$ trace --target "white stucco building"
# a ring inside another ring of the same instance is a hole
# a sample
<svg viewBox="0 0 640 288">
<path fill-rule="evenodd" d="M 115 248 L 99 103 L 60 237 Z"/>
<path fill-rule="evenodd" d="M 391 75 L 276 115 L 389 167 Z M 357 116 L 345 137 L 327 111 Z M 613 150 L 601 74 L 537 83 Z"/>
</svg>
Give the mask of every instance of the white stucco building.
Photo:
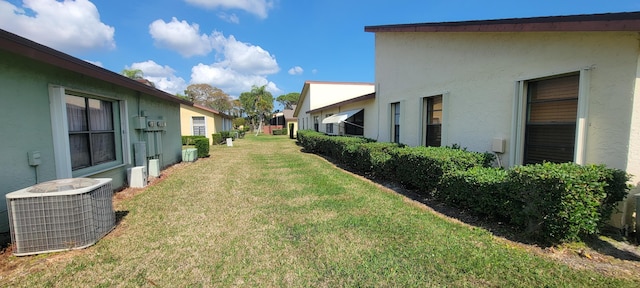
<svg viewBox="0 0 640 288">
<path fill-rule="evenodd" d="M 374 26 L 365 27 L 365 31 L 375 33 L 375 59 L 376 109 L 380 111 L 377 123 L 379 131 L 378 141 L 395 141 L 410 145 L 459 145 L 473 151 L 497 151 L 504 167 L 546 161 L 605 164 L 609 167 L 622 169 L 633 175 L 634 186 L 640 179 L 640 45 L 640 12 L 495 20 Z M 633 197 L 629 197 L 623 212 L 612 220 L 614 226 L 632 225 Z"/>
<path fill-rule="evenodd" d="M 298 118 L 298 129 L 311 129 L 328 134 L 339 135 L 353 135 L 373 138 L 377 137 L 378 127 L 376 123 L 378 111 L 375 102 L 375 86 L 371 83 L 306 81 L 300 94 L 299 101 L 293 116 Z"/>
</svg>

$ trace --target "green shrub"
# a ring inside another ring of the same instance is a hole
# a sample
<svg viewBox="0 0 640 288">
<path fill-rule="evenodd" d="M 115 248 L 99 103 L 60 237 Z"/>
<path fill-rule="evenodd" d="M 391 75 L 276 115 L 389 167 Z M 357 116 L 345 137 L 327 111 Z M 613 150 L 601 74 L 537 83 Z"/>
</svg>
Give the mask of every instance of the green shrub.
<svg viewBox="0 0 640 288">
<path fill-rule="evenodd" d="M 509 172 L 509 186 L 523 204 L 520 214 L 513 215 L 513 221 L 525 229 L 531 238 L 548 243 L 554 243 L 578 240 L 583 235 L 596 234 L 603 223 L 609 219 L 615 203 L 623 200 L 627 193 L 629 188 L 626 183 L 628 175 L 621 171 L 607 168 L 603 165 L 588 165 L 582 166 L 571 163 L 556 164 L 552 163 L 513 167 Z"/>
<path fill-rule="evenodd" d="M 522 207 L 522 203 L 517 201 L 514 193 L 507 188 L 508 172 L 502 168 L 482 167 L 475 166 L 467 170 L 458 170 L 451 173 L 444 174 L 440 187 L 434 194 L 435 198 L 446 203 L 456 207 L 467 208 L 478 214 L 504 219 L 509 219 Z"/>
<path fill-rule="evenodd" d="M 206 138 L 207 137 L 200 135 L 192 136 L 188 135 L 190 136 L 181 136 L 182 141 L 182 145 L 194 145 L 196 139 L 202 138 Z"/>
<path fill-rule="evenodd" d="M 197 150 L 198 158 L 208 157 L 210 154 L 209 155 L 210 149 L 209 140 L 206 138 L 199 138 L 195 140 L 195 146 Z"/>
<path fill-rule="evenodd" d="M 272 135 L 287 135 L 288 131 L 287 128 L 283 128 L 281 129 L 276 129 L 272 130 Z"/>
<path fill-rule="evenodd" d="M 299 130 L 297 134 L 298 143 L 301 145 L 306 152 L 315 153 L 322 153 L 319 151 L 318 144 L 319 139 L 323 137 L 329 137 L 322 133 L 311 130 Z"/>
<path fill-rule="evenodd" d="M 343 162 L 354 169 L 364 173 L 372 173 L 377 176 L 381 176 L 390 179 L 395 179 L 395 167 L 392 167 L 390 163 L 391 157 L 390 151 L 405 146 L 401 144 L 384 142 L 373 142 L 369 139 L 367 143 L 354 142 L 346 146 L 343 152 Z"/>
<path fill-rule="evenodd" d="M 410 188 L 418 189 L 421 193 L 431 194 L 438 188 L 445 173 L 451 173 L 456 171 L 465 170 L 473 167 L 486 165 L 491 162 L 486 159 L 489 158 L 487 153 L 482 153 L 472 152 L 444 147 L 407 147 L 391 151 L 392 161 L 391 165 L 395 166 L 398 181 Z"/>
<path fill-rule="evenodd" d="M 216 133 L 212 134 L 212 141 L 213 145 L 219 145 L 225 141 L 221 134 L 219 133 Z"/>
<path fill-rule="evenodd" d="M 222 141 L 226 141 L 227 138 L 232 138 L 232 136 L 231 131 L 221 131 L 220 134 L 222 138 Z"/>
</svg>

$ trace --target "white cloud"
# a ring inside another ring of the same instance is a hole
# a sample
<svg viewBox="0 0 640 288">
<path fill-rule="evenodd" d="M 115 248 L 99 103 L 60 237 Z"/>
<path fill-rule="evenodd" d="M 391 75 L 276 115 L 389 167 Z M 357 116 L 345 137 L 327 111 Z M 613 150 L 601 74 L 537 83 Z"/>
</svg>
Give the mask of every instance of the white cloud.
<svg viewBox="0 0 640 288">
<path fill-rule="evenodd" d="M 318 70 L 317 69 L 313 69 L 312 72 L 312 74 L 317 74 Z"/>
<path fill-rule="evenodd" d="M 238 95 L 243 92 L 249 91 L 253 85 L 260 86 L 267 85 L 267 90 L 273 93 L 280 93 L 281 91 L 275 84 L 267 79 L 267 76 L 279 72 L 280 69 L 274 56 L 259 46 L 237 41 L 233 35 L 226 37 L 222 32 L 214 31 L 210 37 L 213 49 L 216 51 L 216 62 L 210 65 L 200 64 L 192 68 L 191 83 L 205 83 L 221 89 L 231 95 Z"/>
<path fill-rule="evenodd" d="M 127 66 L 126 69 L 138 69 L 142 71 L 144 75 L 144 78 L 154 83 L 156 88 L 157 88 L 171 94 L 181 93 L 185 90 L 187 85 L 184 79 L 175 75 L 175 70 L 168 66 L 163 66 L 151 60 L 143 62 L 137 62 L 132 64 L 131 66 Z"/>
<path fill-rule="evenodd" d="M 299 75 L 303 74 L 304 71 L 302 67 L 298 66 L 296 66 L 289 69 L 288 72 L 291 75 Z"/>
<path fill-rule="evenodd" d="M 223 20 L 230 23 L 239 24 L 240 22 L 240 21 L 239 17 L 235 14 L 229 14 L 221 12 L 222 13 L 218 13 L 218 17 Z"/>
<path fill-rule="evenodd" d="M 203 56 L 208 54 L 212 50 L 210 37 L 205 34 L 199 34 L 199 24 L 190 24 L 185 21 L 178 21 L 174 16 L 171 21 L 172 22 L 167 23 L 160 19 L 156 20 L 149 25 L 149 31 L 157 46 L 176 51 L 185 57 L 189 57 L 197 55 Z"/>
<path fill-rule="evenodd" d="M 213 45 L 216 50 L 224 55 L 224 62 L 232 69 L 244 73 L 250 73 L 260 75 L 264 75 L 277 73 L 279 69 L 276 59 L 270 53 L 259 46 L 252 45 L 248 43 L 237 41 L 233 35 L 231 35 L 227 38 L 220 32 L 215 31 L 212 36 L 215 40 Z"/>
<path fill-rule="evenodd" d="M 0 27 L 6 30 L 45 45 L 68 53 L 86 51 L 96 49 L 112 49 L 116 46 L 114 38 L 115 29 L 101 22 L 99 13 L 95 5 L 87 0 L 66 0 L 62 2 L 54 0 L 22 0 L 22 7 L 18 7 L 4 0 L 0 0 Z"/>
<path fill-rule="evenodd" d="M 207 65 L 201 63 L 192 68 L 191 83 L 205 83 L 221 89 L 231 96 L 238 96 L 243 92 L 251 91 L 252 86 L 261 86 L 266 85 L 267 90 L 274 94 L 282 93 L 282 90 L 278 88 L 276 84 L 268 80 L 266 76 L 253 74 L 243 74 L 219 63 Z"/>
<path fill-rule="evenodd" d="M 220 8 L 225 9 L 239 9 L 253 14 L 257 16 L 262 19 L 268 18 L 268 11 L 273 8 L 273 0 L 186 0 L 184 1 L 193 5 L 205 8 L 212 9 L 216 9 Z"/>
</svg>

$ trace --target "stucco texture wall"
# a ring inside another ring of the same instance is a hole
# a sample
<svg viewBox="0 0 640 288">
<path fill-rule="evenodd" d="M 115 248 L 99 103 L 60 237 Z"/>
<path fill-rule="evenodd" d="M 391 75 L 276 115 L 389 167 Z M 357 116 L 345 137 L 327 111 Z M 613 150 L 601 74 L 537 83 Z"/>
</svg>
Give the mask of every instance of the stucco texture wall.
<svg viewBox="0 0 640 288">
<path fill-rule="evenodd" d="M 420 145 L 421 97 L 445 94 L 445 121 L 442 128 L 448 139 L 442 145 L 458 144 L 474 151 L 491 151 L 492 138 L 505 138 L 507 142 L 503 163 L 508 163 L 514 151 L 509 151 L 509 142 L 515 139 L 511 134 L 514 112 L 515 87 L 517 82 L 571 72 L 591 67 L 590 71 L 586 147 L 586 163 L 601 163 L 614 168 L 624 169 L 633 174 L 640 175 L 640 158 L 629 158 L 629 147 L 639 147 L 640 134 L 630 132 L 638 130 L 640 123 L 633 113 L 634 105 L 638 106 L 636 99 L 639 90 L 637 86 L 639 45 L 637 33 L 625 32 L 594 32 L 444 33 L 376 33 L 376 82 L 378 86 L 377 96 L 381 111 L 379 141 L 390 141 L 390 103 L 401 102 L 401 142 L 413 146 Z"/>
<path fill-rule="evenodd" d="M 168 124 L 163 136 L 163 147 L 164 153 L 161 165 L 165 167 L 181 160 L 181 144 L 179 126 L 179 104 L 166 101 L 147 95 L 139 95 L 134 91 L 90 78 L 84 75 L 57 68 L 6 52 L 0 50 L 0 95 L 0 115 L 2 123 L 0 129 L 0 184 L 0 232 L 9 231 L 6 211 L 5 194 L 42 182 L 56 179 L 55 153 L 53 145 L 52 119 L 49 98 L 49 85 L 58 85 L 76 91 L 122 101 L 127 108 L 129 121 L 143 109 L 151 117 L 162 117 Z M 106 177 L 113 178 L 112 184 L 115 190 L 126 185 L 126 167 L 131 167 L 131 163 L 120 163 L 119 167 L 92 175 L 88 177 Z M 41 156 L 41 164 L 35 167 L 29 165 L 27 155 L 28 151 L 39 151 Z M 130 144 L 139 140 L 139 131 L 123 127 Z M 132 147 L 123 147 L 133 155 Z"/>
<path fill-rule="evenodd" d="M 311 83 L 309 87 L 309 94 L 307 97 L 309 100 L 309 109 L 312 110 L 346 100 L 371 93 L 375 91 L 373 84 L 365 83 L 330 83 Z"/>
</svg>

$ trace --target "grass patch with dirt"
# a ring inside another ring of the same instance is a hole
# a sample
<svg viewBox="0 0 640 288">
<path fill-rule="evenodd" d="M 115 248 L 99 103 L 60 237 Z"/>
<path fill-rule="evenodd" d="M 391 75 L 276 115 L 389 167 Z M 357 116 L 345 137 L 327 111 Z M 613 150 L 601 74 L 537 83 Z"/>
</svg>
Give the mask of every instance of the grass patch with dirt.
<svg viewBox="0 0 640 288">
<path fill-rule="evenodd" d="M 171 167 L 159 181 L 144 189 L 117 192 L 115 206 L 121 218 L 116 229 L 93 246 L 83 250 L 24 257 L 6 256 L 2 258 L 1 286 L 24 287 L 66 287 L 73 286 L 128 287 L 222 286 L 297 287 L 391 286 L 400 287 L 485 286 L 494 287 L 639 287 L 639 277 L 627 278 L 613 277 L 588 269 L 576 269 L 494 236 L 486 230 L 452 221 L 381 186 L 346 172 L 320 157 L 300 152 L 294 141 L 282 136 L 248 135 L 243 139 L 236 140 L 233 147 L 212 146 L 211 157 Z"/>
</svg>

